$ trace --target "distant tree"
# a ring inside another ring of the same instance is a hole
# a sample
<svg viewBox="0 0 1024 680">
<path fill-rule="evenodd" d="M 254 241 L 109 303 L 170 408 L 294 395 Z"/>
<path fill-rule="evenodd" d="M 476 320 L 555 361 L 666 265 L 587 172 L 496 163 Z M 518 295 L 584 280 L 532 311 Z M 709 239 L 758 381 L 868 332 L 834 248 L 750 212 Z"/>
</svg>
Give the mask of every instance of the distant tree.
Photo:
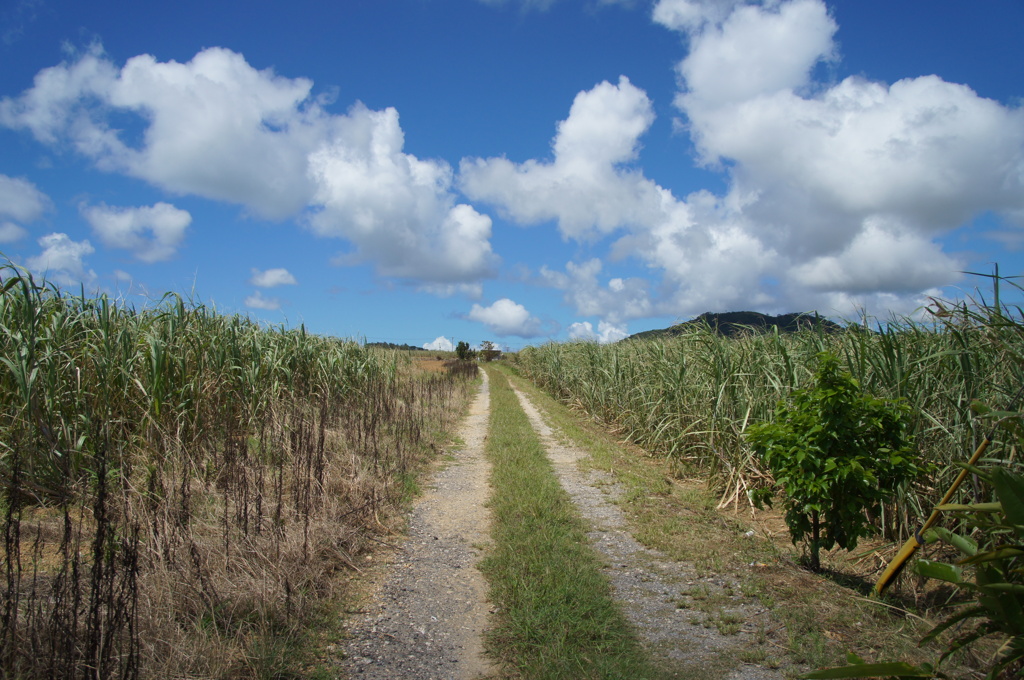
<svg viewBox="0 0 1024 680">
<path fill-rule="evenodd" d="M 474 359 L 476 353 L 470 349 L 470 345 L 464 341 L 459 341 L 456 347 L 455 351 L 458 359 L 465 361 Z"/>
<path fill-rule="evenodd" d="M 406 344 L 398 344 L 387 342 L 369 342 L 364 346 L 395 350 L 426 352 L 425 348 Z"/>
<path fill-rule="evenodd" d="M 501 354 L 501 350 L 496 347 L 492 341 L 485 341 L 481 344 L 480 355 L 483 360 L 488 362 L 500 358 Z"/>
</svg>

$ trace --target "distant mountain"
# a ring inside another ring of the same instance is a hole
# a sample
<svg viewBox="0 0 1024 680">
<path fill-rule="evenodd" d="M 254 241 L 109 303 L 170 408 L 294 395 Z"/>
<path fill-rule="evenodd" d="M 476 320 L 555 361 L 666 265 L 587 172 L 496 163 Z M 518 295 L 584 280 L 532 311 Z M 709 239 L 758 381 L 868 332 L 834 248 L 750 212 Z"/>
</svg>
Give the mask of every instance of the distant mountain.
<svg viewBox="0 0 1024 680">
<path fill-rule="evenodd" d="M 646 331 L 629 336 L 626 340 L 643 339 L 668 338 L 680 335 L 694 328 L 706 325 L 720 334 L 729 337 L 750 332 L 763 332 L 775 327 L 782 333 L 791 333 L 801 329 L 813 327 L 817 324 L 827 332 L 841 331 L 841 326 L 813 312 L 807 313 L 793 313 L 776 316 L 767 315 L 756 312 L 743 311 L 719 313 L 707 312 L 689 321 L 666 328 Z"/>
</svg>

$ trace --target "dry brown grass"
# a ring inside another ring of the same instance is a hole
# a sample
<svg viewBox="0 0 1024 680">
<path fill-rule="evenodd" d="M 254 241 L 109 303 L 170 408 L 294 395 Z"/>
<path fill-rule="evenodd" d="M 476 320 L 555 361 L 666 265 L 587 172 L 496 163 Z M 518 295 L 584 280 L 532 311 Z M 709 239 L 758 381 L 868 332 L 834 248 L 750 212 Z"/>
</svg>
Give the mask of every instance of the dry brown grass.
<svg viewBox="0 0 1024 680">
<path fill-rule="evenodd" d="M 419 371 L 426 373 L 446 373 L 448 369 L 447 366 L 449 360 L 433 356 L 429 357 L 418 357 L 413 360 L 413 366 Z"/>
<path fill-rule="evenodd" d="M 317 639 L 333 626 L 358 559 L 396 530 L 423 466 L 445 445 L 466 398 L 467 382 L 454 374 L 420 370 L 397 353 L 372 351 L 351 342 L 308 335 L 304 329 L 270 329 L 173 298 L 155 310 L 136 312 L 102 299 L 68 298 L 19 274 L 0 293 L 0 321 L 15 332 L 0 335 L 0 483 L 0 531 L 4 535 L 0 573 L 0 678 L 249 678 L 306 676 L 312 667 Z"/>
<path fill-rule="evenodd" d="M 296 666 L 312 663 L 316 651 L 308 646 L 327 613 L 341 607 L 352 575 L 359 573 L 359 564 L 401 527 L 403 503 L 408 500 L 402 477 L 417 474 L 449 436 L 465 398 L 463 389 L 451 389 L 430 403 L 415 399 L 392 405 L 398 422 L 421 417 L 416 443 L 409 442 L 407 428 L 377 432 L 371 445 L 355 428 L 332 428 L 325 431 L 326 466 L 312 491 L 313 503 L 305 504 L 302 468 L 291 463 L 265 469 L 254 461 L 258 452 L 246 451 L 243 457 L 254 464 L 233 472 L 232 485 L 250 488 L 247 498 L 227 488 L 220 476 L 170 464 L 151 477 L 144 488 L 125 487 L 118 496 L 116 513 L 120 524 L 141 529 L 136 580 L 140 678 L 244 678 L 273 676 L 275 665 Z M 75 549 L 84 553 L 96 536 L 89 508 L 79 505 L 66 515 L 57 508 L 29 507 L 22 513 L 25 596 L 51 591 L 55 580 L 68 575 L 62 545 L 65 520 L 70 518 Z M 85 554 L 78 568 L 86 575 L 93 566 Z M 417 366 L 407 378 L 415 382 L 423 369 Z M 285 422 L 271 428 L 284 438 Z"/>
</svg>

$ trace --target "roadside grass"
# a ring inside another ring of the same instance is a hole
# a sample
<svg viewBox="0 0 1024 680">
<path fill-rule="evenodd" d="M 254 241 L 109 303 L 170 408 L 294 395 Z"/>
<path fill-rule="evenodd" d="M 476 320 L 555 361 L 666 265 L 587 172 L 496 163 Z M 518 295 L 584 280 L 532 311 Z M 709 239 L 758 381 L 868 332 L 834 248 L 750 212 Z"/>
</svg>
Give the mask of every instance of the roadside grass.
<svg viewBox="0 0 1024 680">
<path fill-rule="evenodd" d="M 652 678 L 658 676 L 648 663 L 628 623 L 612 599 L 609 585 L 601 572 L 601 563 L 588 546 L 585 527 L 566 492 L 561 488 L 539 440 L 502 372 L 487 368 L 491 381 L 491 411 L 487 453 L 492 463 L 492 550 L 480 566 L 491 583 L 491 601 L 495 603 L 497 624 L 488 634 L 488 649 L 512 675 L 527 678 Z"/>
<path fill-rule="evenodd" d="M 676 479 L 677 472 L 666 459 L 654 458 L 635 446 L 620 442 L 604 428 L 568 408 L 505 365 L 501 370 L 543 411 L 552 429 L 592 455 L 582 463 L 612 474 L 625 490 L 618 502 L 628 518 L 635 539 L 673 558 L 693 565 L 699 577 L 715 577 L 712 591 L 706 579 L 692 588 L 678 605 L 691 611 L 692 623 L 703 622 L 725 633 L 745 625 L 761 643 L 744 655 L 744 661 L 765 666 L 779 666 L 788 674 L 798 674 L 807 669 L 842 663 L 850 650 L 871 660 L 903 659 L 914 662 L 935 660 L 939 647 L 919 649 L 916 642 L 930 626 L 920 616 L 904 611 L 899 601 L 873 602 L 850 585 L 851 559 L 843 552 L 822 556 L 826 574 L 814 574 L 797 565 L 798 554 L 785 533 L 777 530 L 782 523 L 763 514 L 717 511 L 717 498 L 702 479 Z M 760 603 L 771 612 L 748 622 L 732 621 L 721 610 L 722 589 Z M 971 664 L 969 659 L 958 659 L 946 671 L 965 671 L 958 663 Z"/>
<path fill-rule="evenodd" d="M 261 638 L 253 644 L 249 657 L 252 677 L 279 680 L 333 680 L 338 678 L 337 666 L 344 653 L 336 641 L 345 639 L 348 634 L 345 623 L 350 614 L 362 613 L 371 592 L 366 588 L 370 582 L 359 567 L 351 565 L 356 573 L 347 572 L 340 578 L 344 582 L 334 597 L 319 604 L 317 608 L 307 613 L 308 624 L 299 630 L 292 630 L 281 640 Z M 451 399 L 449 412 L 443 422 L 428 423 L 424 445 L 424 453 L 419 464 L 396 480 L 401 491 L 394 511 L 382 519 L 389 533 L 404 534 L 407 529 L 408 512 L 423 493 L 423 482 L 438 470 L 457 460 L 451 451 L 465 446 L 465 441 L 455 433 L 469 411 L 482 379 L 478 376 L 466 382 Z M 368 545 L 358 560 L 363 567 L 369 569 L 382 561 L 381 554 L 395 549 L 389 542 L 377 541 Z M 418 361 L 411 369 L 414 375 L 438 372 Z"/>
<path fill-rule="evenodd" d="M 349 595 L 351 575 L 404 522 L 402 510 L 419 491 L 419 475 L 444 447 L 477 364 L 442 360 L 426 367 L 405 354 L 309 333 L 305 327 L 266 326 L 244 316 L 222 314 L 201 303 L 172 293 L 137 307 L 122 299 L 69 293 L 0 257 L 0 518 L 4 536 L 0 557 L 6 577 L 0 586 L 0 678 L 245 678 L 332 677 L 331 668 L 313 669 L 322 636 L 334 634 L 332 610 Z"/>
</svg>

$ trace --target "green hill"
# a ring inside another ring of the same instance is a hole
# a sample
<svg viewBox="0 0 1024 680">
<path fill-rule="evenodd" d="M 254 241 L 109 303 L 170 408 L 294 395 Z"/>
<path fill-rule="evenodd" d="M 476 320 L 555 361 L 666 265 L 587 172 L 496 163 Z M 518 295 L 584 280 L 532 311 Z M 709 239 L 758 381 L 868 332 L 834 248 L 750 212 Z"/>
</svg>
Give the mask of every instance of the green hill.
<svg viewBox="0 0 1024 680">
<path fill-rule="evenodd" d="M 781 333 L 791 333 L 804 328 L 820 326 L 827 332 L 841 331 L 841 326 L 813 312 L 805 313 L 792 313 L 773 316 L 755 312 L 741 311 L 720 313 L 707 312 L 689 321 L 666 328 L 646 331 L 629 336 L 626 340 L 665 338 L 677 336 L 698 327 L 706 326 L 727 337 L 750 332 L 763 332 L 776 328 Z"/>
</svg>

